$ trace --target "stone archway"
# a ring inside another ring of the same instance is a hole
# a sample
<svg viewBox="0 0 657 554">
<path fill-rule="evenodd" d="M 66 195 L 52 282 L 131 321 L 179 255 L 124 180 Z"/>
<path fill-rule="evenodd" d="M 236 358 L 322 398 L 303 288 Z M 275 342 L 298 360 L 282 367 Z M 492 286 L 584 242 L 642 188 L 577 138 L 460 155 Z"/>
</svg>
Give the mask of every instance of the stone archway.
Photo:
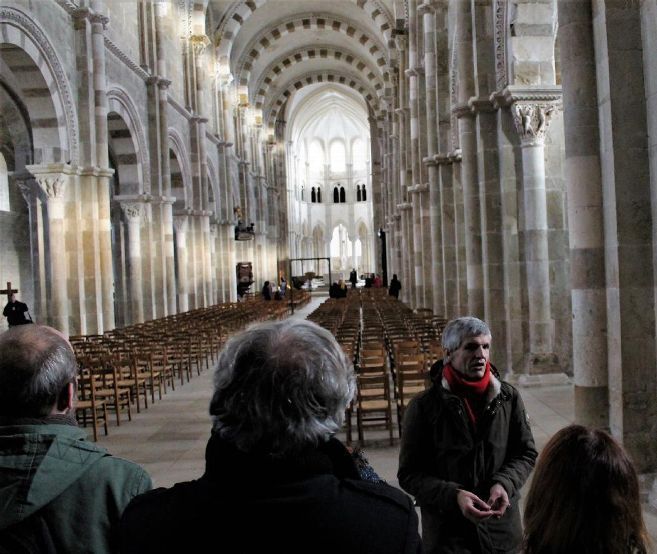
<svg viewBox="0 0 657 554">
<path fill-rule="evenodd" d="M 111 179 L 110 198 L 112 233 L 112 254 L 115 288 L 115 319 L 118 326 L 143 322 L 145 320 L 144 289 L 143 275 L 149 271 L 144 272 L 143 264 L 142 247 L 149 248 L 148 240 L 142 241 L 142 234 L 147 216 L 147 207 L 144 201 L 143 163 L 141 161 L 137 139 L 134 132 L 134 123 L 129 117 L 127 110 L 120 104 L 112 103 L 108 117 L 108 144 L 110 165 L 115 171 Z"/>
<path fill-rule="evenodd" d="M 2 7 L 0 11 L 0 106 L 0 148 L 6 164 L 8 207 L 0 216 L 0 228 L 5 239 L 0 246 L 0 257 L 3 261 L 3 280 L 11 280 L 22 299 L 28 303 L 36 320 L 52 325 L 67 333 L 69 328 L 69 303 L 65 231 L 63 223 L 66 203 L 69 197 L 69 168 L 78 158 L 77 119 L 66 75 L 49 40 L 28 15 L 14 8 Z"/>
</svg>

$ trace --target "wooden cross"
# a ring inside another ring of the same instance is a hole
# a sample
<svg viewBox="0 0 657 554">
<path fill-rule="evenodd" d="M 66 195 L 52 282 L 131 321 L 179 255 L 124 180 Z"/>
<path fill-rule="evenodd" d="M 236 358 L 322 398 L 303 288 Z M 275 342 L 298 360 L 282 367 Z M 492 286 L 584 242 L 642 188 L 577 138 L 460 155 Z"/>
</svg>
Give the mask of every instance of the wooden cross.
<svg viewBox="0 0 657 554">
<path fill-rule="evenodd" d="M 18 291 L 18 289 L 12 289 L 11 286 L 11 282 L 7 282 L 7 288 L 4 290 L 0 290 L 0 294 L 6 294 L 8 299 L 9 302 L 10 300 L 11 294 L 19 292 Z"/>
</svg>

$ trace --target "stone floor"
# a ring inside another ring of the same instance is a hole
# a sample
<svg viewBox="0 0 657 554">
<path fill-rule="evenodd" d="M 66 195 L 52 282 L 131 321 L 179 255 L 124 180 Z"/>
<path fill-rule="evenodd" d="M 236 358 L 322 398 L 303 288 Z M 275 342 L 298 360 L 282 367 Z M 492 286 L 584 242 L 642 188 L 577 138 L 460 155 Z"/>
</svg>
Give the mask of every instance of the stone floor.
<svg viewBox="0 0 657 554">
<path fill-rule="evenodd" d="M 211 372 L 207 370 L 190 382 L 168 393 L 164 398 L 139 414 L 133 414 L 132 422 L 122 422 L 120 428 L 110 422 L 109 436 L 100 436 L 99 443 L 114 454 L 139 463 L 150 473 L 156 486 L 168 487 L 179 481 L 189 480 L 200 476 L 204 470 L 204 452 L 210 429 L 208 409 L 212 386 Z M 574 420 L 572 386 L 567 384 L 519 387 L 529 416 L 539 452 L 551 435 Z M 392 447 L 381 432 L 373 432 L 371 436 L 366 436 L 363 448 L 366 456 L 379 475 L 392 485 L 399 486 L 396 477 L 399 448 L 397 434 Z M 657 546 L 657 518 L 653 513 L 645 512 L 645 519 L 651 535 Z M 324 298 L 319 297 L 293 316 L 305 318 Z"/>
</svg>

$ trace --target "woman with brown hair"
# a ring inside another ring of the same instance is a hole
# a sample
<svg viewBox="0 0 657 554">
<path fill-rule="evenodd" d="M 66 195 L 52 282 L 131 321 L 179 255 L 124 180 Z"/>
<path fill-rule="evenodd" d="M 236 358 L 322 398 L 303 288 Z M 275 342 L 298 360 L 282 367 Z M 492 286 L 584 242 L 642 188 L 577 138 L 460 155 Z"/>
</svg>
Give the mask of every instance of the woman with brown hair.
<svg viewBox="0 0 657 554">
<path fill-rule="evenodd" d="M 579 425 L 572 425 L 558 431 L 547 444 L 538 459 L 526 504 L 524 515 L 525 537 L 524 554 L 645 554 L 648 550 L 648 538 L 642 515 L 637 474 L 626 452 L 611 436 L 601 430 L 591 430 Z"/>
</svg>

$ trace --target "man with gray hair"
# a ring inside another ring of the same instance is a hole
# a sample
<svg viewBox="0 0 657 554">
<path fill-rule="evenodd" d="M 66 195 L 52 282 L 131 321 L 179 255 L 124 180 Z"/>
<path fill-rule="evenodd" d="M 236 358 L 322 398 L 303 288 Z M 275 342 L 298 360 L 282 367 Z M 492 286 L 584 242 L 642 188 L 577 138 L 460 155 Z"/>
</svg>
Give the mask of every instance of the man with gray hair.
<svg viewBox="0 0 657 554">
<path fill-rule="evenodd" d="M 462 317 L 449 322 L 443 332 L 442 341 L 445 357 L 431 368 L 432 386 L 415 398 L 409 405 L 404 417 L 398 476 L 402 488 L 414 496 L 422 512 L 423 545 L 425 553 L 493 554 L 517 552 L 522 539 L 519 509 L 520 490 L 533 467 L 537 453 L 521 397 L 516 389 L 500 379 L 499 373 L 490 363 L 491 332 L 487 324 L 475 317 Z"/>
<path fill-rule="evenodd" d="M 0 551 L 15 554 L 31 552 L 87 552 L 102 553 L 118 551 L 118 525 L 122 511 L 133 497 L 151 488 L 151 479 L 139 465 L 109 455 L 106 450 L 87 441 L 85 432 L 78 428 L 75 417 L 77 366 L 75 356 L 68 341 L 57 330 L 44 326 L 31 325 L 12 328 L 0 336 L 0 473 Z"/>
<path fill-rule="evenodd" d="M 195 481 L 179 483 L 170 489 L 157 489 L 135 499 L 125 512 L 122 522 L 122 553 L 166 552 L 237 552 L 241 554 L 269 552 L 304 553 L 368 552 L 382 554 L 400 554 L 420 551 L 417 516 L 408 495 L 385 484 L 362 480 L 348 450 L 334 436 L 343 424 L 345 410 L 354 395 L 355 381 L 352 366 L 330 332 L 302 319 L 259 324 L 230 339 L 219 357 L 214 376 L 214 392 L 210 405 L 214 428 L 206 449 L 205 475 Z"/>
</svg>

